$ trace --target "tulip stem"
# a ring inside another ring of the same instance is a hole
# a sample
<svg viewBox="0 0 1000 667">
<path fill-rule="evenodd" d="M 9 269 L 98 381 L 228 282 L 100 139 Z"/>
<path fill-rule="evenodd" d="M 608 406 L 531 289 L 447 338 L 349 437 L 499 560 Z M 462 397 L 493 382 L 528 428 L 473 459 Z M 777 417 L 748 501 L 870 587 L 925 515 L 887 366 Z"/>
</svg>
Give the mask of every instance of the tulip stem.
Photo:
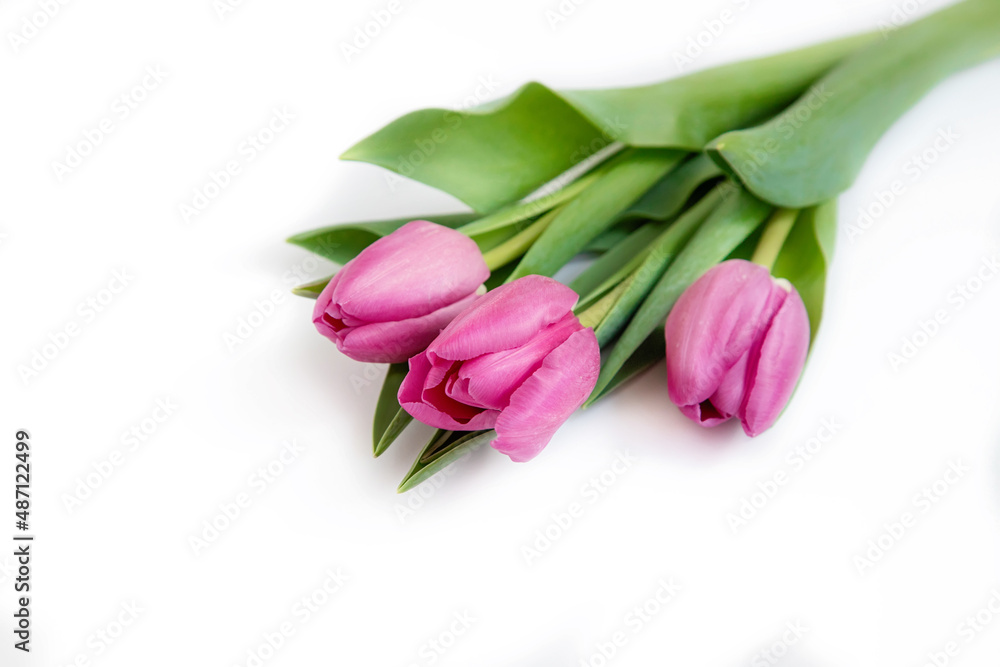
<svg viewBox="0 0 1000 667">
<path fill-rule="evenodd" d="M 798 216 L 799 209 L 792 209 L 780 208 L 775 211 L 766 225 L 760 240 L 750 261 L 757 264 L 764 266 L 770 270 L 773 266 Z"/>
<path fill-rule="evenodd" d="M 541 235 L 563 208 L 563 206 L 558 206 L 500 245 L 484 253 L 483 258 L 490 270 L 493 271 L 511 262 L 524 254 Z"/>
<path fill-rule="evenodd" d="M 632 282 L 633 276 L 630 275 L 613 289 L 578 315 L 579 320 L 583 326 L 595 329 L 598 327 L 614 306 L 618 300 Z"/>
</svg>

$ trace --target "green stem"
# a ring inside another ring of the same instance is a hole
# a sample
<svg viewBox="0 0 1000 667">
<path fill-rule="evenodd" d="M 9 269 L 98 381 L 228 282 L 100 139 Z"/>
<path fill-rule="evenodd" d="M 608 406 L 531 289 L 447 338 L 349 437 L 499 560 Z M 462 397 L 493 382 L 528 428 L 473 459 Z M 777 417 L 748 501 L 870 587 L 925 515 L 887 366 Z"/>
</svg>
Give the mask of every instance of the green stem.
<svg viewBox="0 0 1000 667">
<path fill-rule="evenodd" d="M 782 208 L 776 210 L 766 225 L 761 238 L 751 259 L 752 262 L 766 267 L 770 270 L 773 266 L 798 216 L 799 209 L 792 209 Z"/>
<path fill-rule="evenodd" d="M 631 281 L 631 276 L 617 285 L 614 289 L 595 302 L 578 315 L 579 320 L 584 327 L 592 328 L 596 329 L 613 307 L 621 295 L 627 288 Z"/>
<path fill-rule="evenodd" d="M 532 224 L 503 243 L 483 254 L 484 260 L 491 271 L 504 266 L 524 254 L 541 235 L 556 216 L 562 210 L 563 206 L 557 206 Z"/>
</svg>

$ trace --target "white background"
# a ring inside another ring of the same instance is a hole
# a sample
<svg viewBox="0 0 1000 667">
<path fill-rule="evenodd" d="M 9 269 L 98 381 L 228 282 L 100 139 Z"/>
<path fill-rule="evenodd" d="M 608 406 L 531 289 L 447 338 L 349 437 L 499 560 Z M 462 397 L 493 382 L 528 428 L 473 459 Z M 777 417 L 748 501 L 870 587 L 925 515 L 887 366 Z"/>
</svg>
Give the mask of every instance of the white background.
<svg viewBox="0 0 1000 667">
<path fill-rule="evenodd" d="M 626 641 L 607 664 L 767 665 L 763 650 L 774 645 L 788 667 L 919 665 L 954 640 L 959 652 L 948 665 L 995 665 L 1000 649 L 1000 617 L 969 638 L 963 623 L 1000 591 L 1000 345 L 1000 278 L 988 281 L 959 308 L 955 287 L 973 281 L 1000 241 L 1000 61 L 952 78 L 889 131 L 844 197 L 825 322 L 797 395 L 776 428 L 751 441 L 736 426 L 704 431 L 687 422 L 667 400 L 664 371 L 659 367 L 595 409 L 574 416 L 537 460 L 521 466 L 488 449 L 464 460 L 438 485 L 397 497 L 395 489 L 427 432 L 410 433 L 380 460 L 371 459 L 369 427 L 381 376 L 339 355 L 310 325 L 312 302 L 283 295 L 245 342 L 231 350 L 225 339 L 275 292 L 286 295 L 297 271 L 317 278 L 330 272 L 282 240 L 295 232 L 336 222 L 462 210 L 450 197 L 410 182 L 390 188 L 379 168 L 336 160 L 349 145 L 406 111 L 428 106 L 461 106 L 487 80 L 496 98 L 535 78 L 556 88 L 625 85 L 678 76 L 674 56 L 726 7 L 737 17 L 695 60 L 695 69 L 875 28 L 893 15 L 893 1 L 780 0 L 680 2 L 588 0 L 553 28 L 547 15 L 559 2 L 407 0 L 389 25 L 349 63 L 341 48 L 385 1 L 249 0 L 220 17 L 211 0 L 153 3 L 101 0 L 67 3 L 16 51 L 10 40 L 44 3 L 9 0 L 1 7 L 0 305 L 3 349 L 0 537 L 10 544 L 15 430 L 30 429 L 33 443 L 33 650 L 29 658 L 12 649 L 12 547 L 0 548 L 0 665 L 249 665 L 267 636 L 288 622 L 295 631 L 265 665 L 602 665 L 601 649 L 619 631 Z M 242 170 L 202 214 L 185 221 L 179 210 L 231 158 Z M 52 166 L 107 117 L 114 128 L 79 167 L 59 180 Z M 243 492 L 253 502 L 197 555 L 190 540 Z M 726 517 L 782 470 L 788 481 L 735 533 Z M 295 119 L 249 161 L 240 145 L 267 125 L 274 109 L 287 109 Z M 849 239 L 847 229 L 897 179 L 906 188 L 862 235 Z M 939 310 L 947 319 L 910 360 L 895 369 L 888 359 Z M 167 76 L 122 120 L 114 100 L 143 82 L 146 67 L 160 67 Z M 251 477 L 293 439 L 303 451 L 261 492 Z M 339 569 L 349 580 L 307 619 L 293 608 Z M 178 406 L 133 452 L 121 439 L 167 399 Z M 17 370 L 73 323 L 79 332 L 27 381 Z M 535 559 L 524 552 L 575 502 L 584 512 Z M 916 180 L 908 162 L 949 129 L 958 136 Z M 800 469 L 788 453 L 818 436 L 825 419 L 837 422 L 837 433 Z M 626 450 L 634 460 L 593 503 L 586 486 Z M 913 498 L 948 472 L 951 461 L 968 469 L 929 508 Z M 106 461 L 117 449 L 119 465 L 81 503 L 67 503 Z M 86 306 L 124 269 L 129 283 L 93 316 Z M 892 546 L 871 568 L 857 565 L 879 536 Z M 916 522 L 895 540 L 882 533 L 909 511 Z M 654 601 L 662 579 L 681 587 L 666 605 Z M 119 635 L 116 619 L 133 602 L 142 610 Z M 456 613 L 474 619 L 459 637 L 448 636 Z M 628 615 L 653 597 L 647 622 Z M 450 647 L 436 654 L 427 642 L 439 639 Z M 109 647 L 98 632 L 118 635 Z"/>
</svg>

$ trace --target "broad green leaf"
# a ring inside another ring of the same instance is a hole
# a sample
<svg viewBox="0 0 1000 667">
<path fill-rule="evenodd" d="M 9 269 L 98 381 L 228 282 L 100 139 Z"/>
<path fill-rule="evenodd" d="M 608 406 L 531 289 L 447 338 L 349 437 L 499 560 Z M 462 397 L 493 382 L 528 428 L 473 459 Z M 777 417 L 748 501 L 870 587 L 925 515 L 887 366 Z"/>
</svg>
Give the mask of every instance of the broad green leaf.
<svg viewBox="0 0 1000 667">
<path fill-rule="evenodd" d="M 686 162 L 675 170 L 667 175 L 624 213 L 623 218 L 638 218 L 662 221 L 675 217 L 699 187 L 707 181 L 722 176 L 723 172 L 715 163 L 704 154 L 699 154 Z"/>
<path fill-rule="evenodd" d="M 686 154 L 676 151 L 653 149 L 628 150 L 618 156 L 603 176 L 572 200 L 566 203 L 539 238 L 527 252 L 511 276 L 511 280 L 533 274 L 551 276 L 587 246 L 589 242 L 611 226 L 622 213 L 664 175 L 673 169 Z"/>
<path fill-rule="evenodd" d="M 644 225 L 622 239 L 597 259 L 596 259 L 568 285 L 582 297 L 578 309 L 586 308 L 587 304 L 606 291 L 608 282 L 615 284 L 632 271 L 627 270 L 637 257 L 641 259 L 649 249 L 649 245 L 665 228 L 665 223 L 650 223 Z"/>
<path fill-rule="evenodd" d="M 317 299 L 333 276 L 329 276 L 299 285 L 292 289 L 292 293 L 298 296 L 314 299 Z"/>
<path fill-rule="evenodd" d="M 616 337 L 665 271 L 668 266 L 698 227 L 719 205 L 731 190 L 731 185 L 724 183 L 707 194 L 687 211 L 652 243 L 649 251 L 638 268 L 626 279 L 623 290 L 595 330 L 599 344 L 603 346 Z"/>
<path fill-rule="evenodd" d="M 853 183 L 868 155 L 883 134 L 906 111 L 946 77 L 1000 55 L 1000 3 L 996 0 L 966 0 L 888 34 L 886 38 L 840 63 L 784 112 L 759 126 L 725 133 L 708 143 L 709 154 L 760 199 L 789 208 L 806 208 L 836 197 Z"/>
<path fill-rule="evenodd" d="M 407 413 L 401 409 L 397 396 L 400 386 L 408 371 L 408 363 L 390 364 L 375 408 L 373 424 L 373 447 L 375 457 L 381 455 L 402 431 L 410 420 L 400 416 L 400 412 L 408 418 Z"/>
<path fill-rule="evenodd" d="M 493 430 L 465 432 L 439 431 L 434 435 L 399 485 L 398 492 L 402 493 L 417 486 L 467 454 L 492 441 L 497 434 Z"/>
<path fill-rule="evenodd" d="M 389 234 L 413 220 L 425 220 L 453 228 L 457 228 L 479 217 L 471 212 L 470 213 L 416 216 L 391 220 L 341 224 L 313 230 L 298 234 L 289 238 L 288 242 L 342 265 L 348 262 L 369 245 L 380 238 Z"/>
<path fill-rule="evenodd" d="M 799 292 L 809 314 L 811 338 L 815 339 L 822 318 L 827 274 L 833 253 L 837 220 L 837 204 L 832 200 L 820 205 L 801 211 L 773 266 L 772 272 L 774 276 L 789 280 Z"/>
<path fill-rule="evenodd" d="M 466 111 L 427 109 L 405 115 L 350 148 L 342 157 L 371 163 L 452 194 L 478 211 L 489 212 L 519 200 L 614 141 L 641 147 L 680 148 L 698 152 L 715 136 L 762 121 L 786 107 L 843 58 L 879 37 L 875 35 L 861 35 L 768 57 L 731 64 L 650 85 L 615 89 L 556 92 L 538 83 L 530 83 L 503 99 Z"/>
<path fill-rule="evenodd" d="M 508 98 L 466 111 L 427 109 L 407 114 L 350 148 L 341 157 L 375 164 L 449 193 L 478 211 L 488 212 L 523 198 L 588 156 L 592 146 L 602 147 L 610 143 L 600 128 L 587 119 L 555 92 L 538 83 L 528 83 Z"/>
<path fill-rule="evenodd" d="M 729 64 L 650 85 L 616 89 L 567 91 L 562 94 L 598 125 L 607 127 L 616 140 L 633 146 L 684 148 L 699 152 L 709 140 L 724 132 L 761 122 L 783 109 L 844 58 L 879 38 L 878 34 L 870 33 L 846 38 L 772 56 Z"/>
<path fill-rule="evenodd" d="M 592 396 L 598 396 L 643 342 L 659 327 L 663 326 L 667 315 L 684 290 L 708 270 L 721 261 L 761 224 L 773 209 L 742 189 L 732 189 L 733 193 L 700 227 L 669 267 L 638 310 L 602 365 L 601 373 Z"/>
</svg>

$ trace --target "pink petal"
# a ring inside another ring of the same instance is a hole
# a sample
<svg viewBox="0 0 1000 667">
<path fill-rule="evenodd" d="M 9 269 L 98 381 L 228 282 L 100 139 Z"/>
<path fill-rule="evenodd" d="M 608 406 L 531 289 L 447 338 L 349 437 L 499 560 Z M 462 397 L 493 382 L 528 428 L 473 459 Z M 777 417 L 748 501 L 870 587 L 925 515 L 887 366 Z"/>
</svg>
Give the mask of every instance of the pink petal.
<svg viewBox="0 0 1000 667">
<path fill-rule="evenodd" d="M 332 295 L 338 282 L 343 269 L 333 276 L 331 280 L 322 291 L 317 300 L 314 306 L 313 315 L 313 322 L 319 332 L 326 337 L 334 341 L 338 340 L 338 332 L 342 327 L 342 323 L 335 321 L 335 316 L 331 316 L 328 312 L 332 301 Z"/>
<path fill-rule="evenodd" d="M 535 457 L 548 443 L 556 431 L 587 398 L 595 386 L 600 368 L 600 351 L 593 329 L 580 329 L 546 357 L 541 367 L 514 392 L 507 407 L 496 421 L 497 438 L 491 443 L 493 447 L 517 462 L 527 461 Z"/>
<path fill-rule="evenodd" d="M 437 310 L 471 294 L 489 277 L 489 271 L 475 242 L 460 232 L 426 221 L 413 221 L 367 247 L 337 274 L 340 279 L 331 297 L 345 316 L 360 322 L 384 322 L 417 318 Z"/>
<path fill-rule="evenodd" d="M 797 291 L 792 288 L 772 320 L 765 334 L 755 363 L 752 355 L 748 375 L 749 380 L 744 405 L 740 417 L 744 432 L 753 437 L 768 429 L 778 417 L 794 391 L 802 371 L 808 351 L 810 336 L 810 328 L 807 311 Z M 782 287 L 775 285 L 775 289 L 783 291 Z"/>
<path fill-rule="evenodd" d="M 512 349 L 524 345 L 543 329 L 571 312 L 578 299 L 577 294 L 570 288 L 548 277 L 529 275 L 490 291 L 455 319 L 428 348 L 429 355 L 451 360 L 467 360 L 489 353 Z"/>
<path fill-rule="evenodd" d="M 467 402 L 484 407 L 503 410 L 508 404 L 512 393 L 540 368 L 545 358 L 577 331 L 583 328 L 578 319 L 569 312 L 563 319 L 545 328 L 527 343 L 514 349 L 485 354 L 463 363 L 458 371 L 459 382 L 455 388 L 455 398 L 463 397 Z"/>
<path fill-rule="evenodd" d="M 344 329 L 336 332 L 332 336 L 341 352 L 358 361 L 374 363 L 400 363 L 425 350 L 443 328 L 465 309 L 474 302 L 477 296 L 473 293 L 466 298 L 420 317 L 406 320 L 373 323 Z"/>
<path fill-rule="evenodd" d="M 397 396 L 401 406 L 418 421 L 440 429 L 457 430 L 478 430 L 492 428 L 500 412 L 484 410 L 465 422 L 457 420 L 450 414 L 425 402 L 425 385 L 432 366 L 425 352 L 412 357 L 409 361 L 410 370 L 403 380 Z M 461 410 L 465 414 L 465 407 Z"/>
<path fill-rule="evenodd" d="M 767 323 L 762 314 L 773 284 L 767 268 L 742 260 L 728 260 L 708 271 L 683 293 L 668 316 L 665 330 L 668 389 L 671 400 L 679 406 L 700 404 L 713 395 L 728 372 L 747 351 Z"/>
</svg>

